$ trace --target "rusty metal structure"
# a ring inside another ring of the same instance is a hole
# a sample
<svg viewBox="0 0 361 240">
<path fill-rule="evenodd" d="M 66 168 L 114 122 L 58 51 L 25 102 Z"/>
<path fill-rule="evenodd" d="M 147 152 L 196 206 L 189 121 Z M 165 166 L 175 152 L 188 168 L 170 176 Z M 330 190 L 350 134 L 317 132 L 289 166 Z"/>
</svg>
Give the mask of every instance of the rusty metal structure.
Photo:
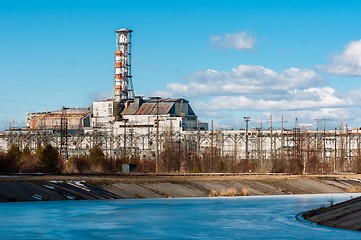
<svg viewBox="0 0 361 240">
<path fill-rule="evenodd" d="M 62 108 L 61 110 L 42 112 L 26 113 L 26 126 L 30 131 L 37 130 L 59 130 L 60 132 L 61 126 L 61 121 L 63 113 Z M 89 126 L 89 120 L 91 113 L 91 108 L 68 108 L 66 116 L 69 130 L 79 130 L 83 128 L 83 126 Z"/>
</svg>

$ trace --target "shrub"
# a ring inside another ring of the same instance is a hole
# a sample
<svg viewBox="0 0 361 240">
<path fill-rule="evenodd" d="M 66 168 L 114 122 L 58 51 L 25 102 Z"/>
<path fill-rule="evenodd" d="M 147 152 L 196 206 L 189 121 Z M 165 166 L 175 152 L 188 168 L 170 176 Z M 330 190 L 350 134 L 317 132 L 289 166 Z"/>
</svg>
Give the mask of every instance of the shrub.
<svg viewBox="0 0 361 240">
<path fill-rule="evenodd" d="M 361 191 L 361 187 L 359 186 L 353 186 L 348 189 L 347 190 L 348 193 L 360 193 Z"/>
<path fill-rule="evenodd" d="M 122 164 L 127 162 L 124 159 L 120 158 L 106 158 L 103 162 L 103 171 L 109 173 L 116 173 L 121 171 L 122 169 Z M 135 162 L 134 159 L 133 162 Z"/>
<path fill-rule="evenodd" d="M 243 187 L 240 194 L 242 196 L 249 196 L 249 189 L 247 187 Z"/>
<path fill-rule="evenodd" d="M 59 155 L 58 151 L 49 144 L 48 144 L 41 153 L 39 160 L 39 164 L 41 169 L 44 173 L 49 173 L 56 174 L 61 172 L 61 164 Z"/>
<path fill-rule="evenodd" d="M 22 153 L 18 146 L 16 145 L 12 145 L 6 155 L 7 161 L 7 168 L 8 173 L 12 173 L 17 172 L 19 171 L 20 161 L 20 160 Z"/>
<path fill-rule="evenodd" d="M 93 172 L 99 172 L 103 171 L 103 167 L 105 159 L 105 156 L 103 150 L 98 146 L 94 146 L 94 147 L 90 149 L 89 159 L 92 169 Z"/>
<path fill-rule="evenodd" d="M 210 197 L 216 197 L 220 195 L 218 193 L 217 190 L 211 190 L 208 195 Z"/>
<path fill-rule="evenodd" d="M 0 173 L 3 174 L 8 174 L 12 172 L 12 160 L 8 158 L 6 153 L 1 152 L 0 155 Z"/>
<path fill-rule="evenodd" d="M 80 173 L 89 173 L 91 170 L 91 166 L 90 162 L 87 158 L 86 156 L 74 156 L 70 158 L 67 163 L 67 170 L 71 172 Z"/>
<path fill-rule="evenodd" d="M 36 154 L 32 154 L 29 148 L 27 146 L 23 151 L 21 156 L 20 163 L 20 168 L 21 172 L 29 173 L 33 173 L 38 172 L 40 171 L 38 161 L 37 162 L 38 157 Z"/>
<path fill-rule="evenodd" d="M 219 195 L 222 196 L 237 196 L 237 189 L 233 188 L 227 188 L 226 190 L 222 190 Z"/>
<path fill-rule="evenodd" d="M 243 187 L 241 191 L 239 193 L 237 189 L 232 187 L 232 188 L 223 189 L 221 192 L 219 192 L 216 190 L 211 190 L 208 195 L 210 197 L 216 197 L 220 196 L 222 197 L 239 196 L 247 196 L 249 195 L 249 191 L 247 187 Z"/>
</svg>

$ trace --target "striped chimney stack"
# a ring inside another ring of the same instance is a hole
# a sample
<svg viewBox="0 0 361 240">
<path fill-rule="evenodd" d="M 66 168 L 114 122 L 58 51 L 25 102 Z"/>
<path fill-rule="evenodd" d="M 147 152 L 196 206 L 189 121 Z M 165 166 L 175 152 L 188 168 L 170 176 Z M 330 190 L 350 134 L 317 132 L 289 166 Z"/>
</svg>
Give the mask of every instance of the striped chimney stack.
<svg viewBox="0 0 361 240">
<path fill-rule="evenodd" d="M 131 33 L 134 31 L 127 29 L 123 28 L 116 31 L 116 41 L 115 64 L 115 81 L 113 93 L 113 100 L 119 102 L 122 100 L 133 99 L 134 97 L 134 93 L 132 81 L 131 70 Z"/>
</svg>

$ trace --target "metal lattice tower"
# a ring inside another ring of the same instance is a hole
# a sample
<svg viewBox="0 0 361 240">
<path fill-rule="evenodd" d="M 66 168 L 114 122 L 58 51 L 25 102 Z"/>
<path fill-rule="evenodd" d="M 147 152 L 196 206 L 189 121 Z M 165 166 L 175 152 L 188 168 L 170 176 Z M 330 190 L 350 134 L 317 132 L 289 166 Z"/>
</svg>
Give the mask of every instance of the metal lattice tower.
<svg viewBox="0 0 361 240">
<path fill-rule="evenodd" d="M 61 118 L 60 141 L 60 154 L 66 161 L 68 158 L 68 122 L 66 113 L 67 109 L 68 108 L 63 107 L 62 110 Z"/>
<path fill-rule="evenodd" d="M 134 98 L 134 92 L 132 80 L 131 69 L 131 33 L 134 31 L 127 29 L 123 28 L 116 31 L 116 41 L 115 64 L 115 83 L 113 93 L 113 100 L 120 102 L 121 100 L 132 99 Z"/>
</svg>

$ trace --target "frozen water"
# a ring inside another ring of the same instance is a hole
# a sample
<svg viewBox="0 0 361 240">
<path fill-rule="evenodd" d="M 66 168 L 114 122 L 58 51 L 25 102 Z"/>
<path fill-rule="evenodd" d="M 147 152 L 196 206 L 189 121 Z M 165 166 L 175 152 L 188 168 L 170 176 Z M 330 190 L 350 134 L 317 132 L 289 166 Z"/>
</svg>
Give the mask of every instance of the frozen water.
<svg viewBox="0 0 361 240">
<path fill-rule="evenodd" d="M 361 232 L 331 228 L 317 225 L 307 222 L 298 221 L 296 216 L 302 212 L 329 204 L 330 198 L 336 203 L 358 195 L 352 194 L 328 194 L 326 195 L 307 195 L 252 197 L 218 198 L 159 199 L 76 201 L 68 201 L 5 203 L 0 203 L 0 239 L 156 239 L 285 239 L 361 239 Z"/>
</svg>

